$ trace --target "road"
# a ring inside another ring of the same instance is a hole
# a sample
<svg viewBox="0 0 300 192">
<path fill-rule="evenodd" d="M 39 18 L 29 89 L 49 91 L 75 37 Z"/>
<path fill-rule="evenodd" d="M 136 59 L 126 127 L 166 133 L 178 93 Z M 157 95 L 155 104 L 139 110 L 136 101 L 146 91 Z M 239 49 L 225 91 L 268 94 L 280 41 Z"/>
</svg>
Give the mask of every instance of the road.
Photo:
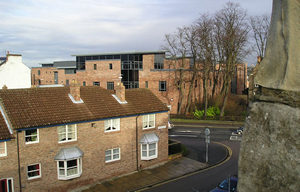
<svg viewBox="0 0 300 192">
<path fill-rule="evenodd" d="M 237 175 L 238 169 L 238 157 L 240 145 L 240 142 L 235 140 L 233 141 L 229 139 L 232 135 L 232 131 L 238 127 L 228 126 L 222 128 L 215 126 L 215 128 L 211 127 L 210 129 L 211 133 L 211 146 L 217 144 L 213 142 L 218 142 L 226 145 L 230 147 L 232 151 L 232 155 L 229 160 L 217 166 L 212 166 L 211 168 L 202 171 L 193 175 L 182 178 L 159 186 L 155 186 L 146 192 L 205 192 L 215 188 L 218 184 L 220 182 L 230 175 Z M 174 139 L 182 142 L 187 148 L 190 152 L 188 157 L 198 161 L 205 162 L 205 155 L 204 130 L 206 126 L 180 126 L 176 125 L 169 133 L 170 139 Z M 209 164 L 215 164 L 218 158 L 214 158 L 221 155 L 214 153 L 212 146 L 209 150 Z M 219 152 L 221 150 L 215 150 Z M 216 145 L 220 147 L 220 145 Z"/>
</svg>

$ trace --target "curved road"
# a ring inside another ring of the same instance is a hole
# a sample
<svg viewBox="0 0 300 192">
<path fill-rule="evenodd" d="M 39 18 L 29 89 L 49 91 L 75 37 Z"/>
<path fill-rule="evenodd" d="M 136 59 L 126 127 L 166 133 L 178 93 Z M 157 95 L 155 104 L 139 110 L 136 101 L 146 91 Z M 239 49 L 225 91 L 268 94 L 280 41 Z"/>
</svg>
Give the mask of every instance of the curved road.
<svg viewBox="0 0 300 192">
<path fill-rule="evenodd" d="M 226 145 L 231 148 L 232 152 L 232 156 L 226 161 L 216 166 L 213 166 L 207 169 L 190 176 L 186 176 L 186 177 L 157 186 L 155 186 L 145 191 L 149 192 L 205 192 L 215 188 L 218 184 L 220 182 L 230 175 L 237 175 L 238 169 L 238 158 L 240 146 L 240 141 L 230 141 L 229 138 L 231 134 L 232 129 L 226 129 L 211 129 L 211 141 L 217 141 Z M 201 141 L 203 149 L 203 142 L 201 140 L 203 133 L 203 129 L 197 128 L 179 127 L 175 127 L 175 129 L 170 132 L 171 139 L 175 139 L 180 141 L 186 145 L 191 152 L 188 157 L 203 162 L 203 151 L 199 150 L 201 147 Z M 215 154 L 211 150 L 209 157 L 210 158 L 209 163 L 212 164 L 216 162 L 212 159 L 220 154 Z"/>
</svg>

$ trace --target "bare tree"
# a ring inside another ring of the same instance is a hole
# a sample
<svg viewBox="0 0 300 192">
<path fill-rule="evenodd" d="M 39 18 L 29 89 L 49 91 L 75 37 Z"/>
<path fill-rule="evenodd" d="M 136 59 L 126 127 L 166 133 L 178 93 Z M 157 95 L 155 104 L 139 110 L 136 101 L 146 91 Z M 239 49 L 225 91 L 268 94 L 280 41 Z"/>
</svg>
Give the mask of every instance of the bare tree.
<svg viewBox="0 0 300 192">
<path fill-rule="evenodd" d="M 226 105 L 229 93 L 231 81 L 234 74 L 234 70 L 236 66 L 236 64 L 241 62 L 244 57 L 248 54 L 247 46 L 248 40 L 248 35 L 250 27 L 247 22 L 247 16 L 246 11 L 241 8 L 237 3 L 227 2 L 225 7 L 216 13 L 215 18 L 216 36 L 217 50 L 219 62 L 220 66 L 222 63 L 222 70 L 224 70 L 224 84 L 221 93 L 224 97 L 220 115 L 224 117 L 224 112 Z"/>
<path fill-rule="evenodd" d="M 258 16 L 254 16 L 250 17 L 250 22 L 252 30 L 252 34 L 253 38 L 255 41 L 257 55 L 260 57 L 260 62 L 264 57 L 268 35 L 270 24 L 270 16 L 265 14 L 265 15 Z"/>
<path fill-rule="evenodd" d="M 214 25 L 213 19 L 208 16 L 209 15 L 203 14 L 205 15 L 201 15 L 196 24 L 197 34 L 198 38 L 197 39 L 197 43 L 199 47 L 197 55 L 198 57 L 198 61 L 201 67 L 203 86 L 204 108 L 204 117 L 206 118 L 207 114 L 208 100 L 208 81 L 210 77 L 210 74 L 214 72 L 215 58 L 215 48 L 213 35 Z"/>
<path fill-rule="evenodd" d="M 170 68 L 172 68 L 176 69 L 175 72 L 175 79 L 174 83 L 177 88 L 178 88 L 179 92 L 178 106 L 177 110 L 177 114 L 181 114 L 182 112 L 182 104 L 183 102 L 185 89 L 184 88 L 184 71 L 185 73 L 184 66 L 185 62 L 188 52 L 188 47 L 185 36 L 185 28 L 178 28 L 176 32 L 172 34 L 169 34 L 165 35 L 165 43 L 162 48 L 167 51 L 166 52 L 167 56 L 171 59 L 170 64 Z"/>
</svg>

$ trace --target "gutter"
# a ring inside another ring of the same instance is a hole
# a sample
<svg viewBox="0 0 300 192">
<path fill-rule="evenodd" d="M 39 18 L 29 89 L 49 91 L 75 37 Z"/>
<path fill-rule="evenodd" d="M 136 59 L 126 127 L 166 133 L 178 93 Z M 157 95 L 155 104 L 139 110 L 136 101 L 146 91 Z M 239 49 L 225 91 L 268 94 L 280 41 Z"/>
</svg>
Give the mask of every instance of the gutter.
<svg viewBox="0 0 300 192">
<path fill-rule="evenodd" d="M 136 118 L 136 161 L 137 171 L 139 171 L 139 161 L 138 160 L 139 154 L 138 150 L 139 152 L 138 147 L 138 124 L 137 120 L 140 115 L 137 115 Z"/>
<path fill-rule="evenodd" d="M 18 165 L 18 169 L 19 183 L 20 192 L 22 192 L 21 176 L 20 163 L 20 157 L 19 142 L 19 131 L 17 131 L 17 153 Z"/>
</svg>

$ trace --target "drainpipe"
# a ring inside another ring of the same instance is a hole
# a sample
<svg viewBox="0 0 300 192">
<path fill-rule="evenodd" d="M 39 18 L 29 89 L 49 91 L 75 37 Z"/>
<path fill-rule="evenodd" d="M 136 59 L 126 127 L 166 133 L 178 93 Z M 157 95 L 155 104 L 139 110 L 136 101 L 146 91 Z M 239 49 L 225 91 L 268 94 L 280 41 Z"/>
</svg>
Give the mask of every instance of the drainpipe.
<svg viewBox="0 0 300 192">
<path fill-rule="evenodd" d="M 19 184 L 20 192 L 22 192 L 21 175 L 20 164 L 20 158 L 19 143 L 19 138 L 18 134 L 19 136 L 19 131 L 17 131 L 17 152 L 18 164 L 18 168 L 19 180 Z"/>
<path fill-rule="evenodd" d="M 138 162 L 139 154 L 138 150 L 139 152 L 138 147 L 138 124 L 137 120 L 140 115 L 138 114 L 136 117 L 136 157 L 137 171 L 139 171 L 139 160 Z"/>
</svg>

